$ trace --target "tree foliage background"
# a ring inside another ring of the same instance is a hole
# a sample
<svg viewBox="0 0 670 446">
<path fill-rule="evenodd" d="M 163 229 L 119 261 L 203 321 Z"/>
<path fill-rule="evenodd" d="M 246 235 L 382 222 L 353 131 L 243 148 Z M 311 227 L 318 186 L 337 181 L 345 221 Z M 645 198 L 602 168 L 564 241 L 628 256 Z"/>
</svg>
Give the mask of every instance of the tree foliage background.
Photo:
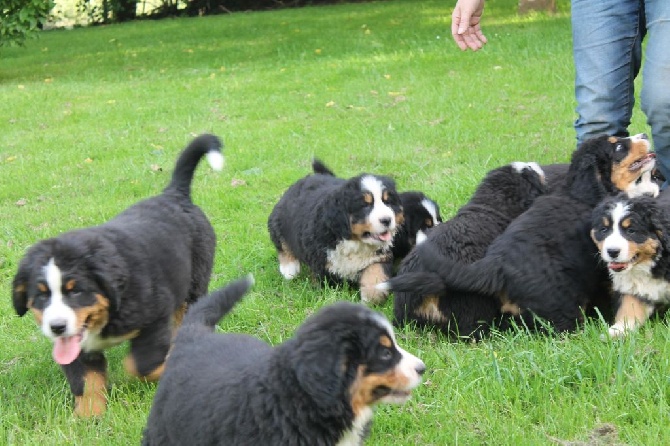
<svg viewBox="0 0 670 446">
<path fill-rule="evenodd" d="M 0 47 L 4 46 L 23 45 L 28 37 L 32 35 L 45 23 L 54 4 L 53 0 L 2 0 L 0 3 Z"/>
</svg>

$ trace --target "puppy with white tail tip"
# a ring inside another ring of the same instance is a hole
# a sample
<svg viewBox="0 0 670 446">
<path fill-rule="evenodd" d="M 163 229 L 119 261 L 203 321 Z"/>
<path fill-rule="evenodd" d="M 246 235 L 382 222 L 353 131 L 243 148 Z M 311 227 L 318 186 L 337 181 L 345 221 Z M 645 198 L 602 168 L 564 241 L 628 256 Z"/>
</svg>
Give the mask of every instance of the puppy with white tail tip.
<svg viewBox="0 0 670 446">
<path fill-rule="evenodd" d="M 190 190 L 194 172 L 201 158 L 206 157 L 214 169 L 221 169 L 224 160 L 221 150 L 221 141 L 214 135 L 205 134 L 194 139 L 178 158 L 170 183 L 160 195 L 141 201 L 107 222 L 98 226 L 71 231 L 35 244 L 26 253 L 13 280 L 13 305 L 19 316 L 31 311 L 43 334 L 53 342 L 53 358 L 61 367 L 75 397 L 75 414 L 84 417 L 102 415 L 106 408 L 106 360 L 102 350 L 129 340 L 131 347 L 124 365 L 129 374 L 156 381 L 161 375 L 175 329 L 179 324 L 187 305 L 206 293 L 213 264 L 215 241 L 214 231 L 205 214 L 191 201 Z"/>
</svg>

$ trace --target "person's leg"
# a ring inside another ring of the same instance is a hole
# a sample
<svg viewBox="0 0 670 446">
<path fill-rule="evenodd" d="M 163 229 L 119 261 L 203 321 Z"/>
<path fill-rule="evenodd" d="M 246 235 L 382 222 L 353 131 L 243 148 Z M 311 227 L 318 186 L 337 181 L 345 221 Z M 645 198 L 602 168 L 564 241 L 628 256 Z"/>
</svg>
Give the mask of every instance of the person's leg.
<svg viewBox="0 0 670 446">
<path fill-rule="evenodd" d="M 627 136 L 634 103 L 634 80 L 639 71 L 641 58 L 641 43 L 644 36 L 643 13 L 640 0 L 572 0 L 571 5 L 574 62 L 576 71 L 575 90 L 578 117 L 575 123 L 576 136 L 578 144 L 590 137 L 605 134 L 621 136 Z"/>
<path fill-rule="evenodd" d="M 670 179 L 670 0 L 646 0 L 645 7 L 647 38 L 642 76 L 641 107 L 646 116 L 651 129 L 654 148 L 657 154 L 657 165 L 666 179 Z"/>
</svg>

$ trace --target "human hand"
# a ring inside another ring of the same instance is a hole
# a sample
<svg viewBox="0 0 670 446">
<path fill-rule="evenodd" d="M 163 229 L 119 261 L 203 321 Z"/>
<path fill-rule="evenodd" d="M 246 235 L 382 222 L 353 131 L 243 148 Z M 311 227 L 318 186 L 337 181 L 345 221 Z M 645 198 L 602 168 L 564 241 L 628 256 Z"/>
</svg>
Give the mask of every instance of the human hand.
<svg viewBox="0 0 670 446">
<path fill-rule="evenodd" d="M 468 48 L 474 51 L 481 49 L 483 45 L 488 41 L 481 31 L 480 22 L 484 7 L 485 0 L 458 0 L 454 8 L 452 15 L 452 35 L 454 40 L 461 50 L 466 51 Z"/>
</svg>

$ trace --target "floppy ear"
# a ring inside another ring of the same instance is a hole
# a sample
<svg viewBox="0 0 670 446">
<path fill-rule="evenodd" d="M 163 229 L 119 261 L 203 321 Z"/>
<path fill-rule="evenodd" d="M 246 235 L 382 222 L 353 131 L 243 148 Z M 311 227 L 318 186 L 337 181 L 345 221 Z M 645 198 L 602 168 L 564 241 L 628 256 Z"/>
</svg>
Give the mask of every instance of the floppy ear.
<svg viewBox="0 0 670 446">
<path fill-rule="evenodd" d="M 298 346 L 292 353 L 292 361 L 298 382 L 303 391 L 307 393 L 321 410 L 338 411 L 343 410 L 345 403 L 342 397 L 345 393 L 347 382 L 353 378 L 350 364 L 348 359 L 354 346 L 351 342 L 334 339 L 333 334 L 324 330 L 316 332 L 308 333 L 299 340 Z"/>
<path fill-rule="evenodd" d="M 109 242 L 99 240 L 91 243 L 89 252 L 92 254 L 87 254 L 85 259 L 88 269 L 96 283 L 110 303 L 110 311 L 113 312 L 119 308 L 121 297 L 125 288 L 128 274 L 127 266 L 123 260 Z"/>
<path fill-rule="evenodd" d="M 346 201 L 346 192 L 339 192 L 336 197 L 324 205 L 322 214 L 328 229 L 335 235 L 337 239 L 347 239 L 351 237 L 351 228 L 350 217 Z"/>
<path fill-rule="evenodd" d="M 14 309 L 19 316 L 23 316 L 27 311 L 27 292 L 32 271 L 32 263 L 28 259 L 27 255 L 21 262 L 12 284 L 12 298 Z"/>
</svg>

